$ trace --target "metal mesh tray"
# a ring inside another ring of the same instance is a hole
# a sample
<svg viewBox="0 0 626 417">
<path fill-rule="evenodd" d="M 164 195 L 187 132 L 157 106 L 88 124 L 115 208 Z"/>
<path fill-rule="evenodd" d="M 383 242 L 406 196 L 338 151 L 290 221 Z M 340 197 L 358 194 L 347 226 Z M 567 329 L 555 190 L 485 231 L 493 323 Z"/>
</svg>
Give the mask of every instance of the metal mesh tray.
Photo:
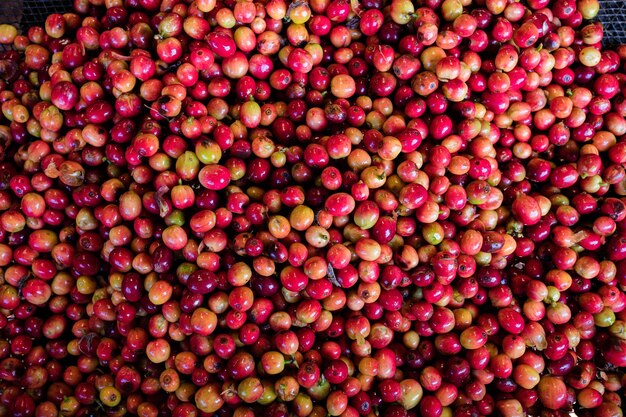
<svg viewBox="0 0 626 417">
<path fill-rule="evenodd" d="M 9 23 L 18 26 L 23 30 L 26 30 L 32 26 L 43 23 L 48 15 L 55 13 L 64 13 L 72 10 L 72 0 L 0 0 L 0 23 Z"/>
<path fill-rule="evenodd" d="M 596 20 L 600 21 L 603 25 L 605 30 L 604 34 L 605 44 L 610 45 L 626 44 L 626 0 L 605 0 L 600 2 L 600 9 Z"/>
</svg>

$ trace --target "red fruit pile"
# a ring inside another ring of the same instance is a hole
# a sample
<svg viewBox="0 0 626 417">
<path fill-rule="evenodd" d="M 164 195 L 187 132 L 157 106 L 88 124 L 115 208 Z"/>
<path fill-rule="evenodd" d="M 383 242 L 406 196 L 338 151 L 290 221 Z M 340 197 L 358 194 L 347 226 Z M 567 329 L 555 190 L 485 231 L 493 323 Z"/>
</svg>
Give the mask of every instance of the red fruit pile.
<svg viewBox="0 0 626 417">
<path fill-rule="evenodd" d="M 535 416 L 622 417 L 626 376 L 626 47 L 604 50 L 597 0 L 258 0 L 74 0 L 74 13 L 55 14 L 20 36 L 12 26 L 0 25 L 0 71 L 0 416 L 23 417 L 169 416 L 180 417 L 426 417 Z"/>
</svg>

